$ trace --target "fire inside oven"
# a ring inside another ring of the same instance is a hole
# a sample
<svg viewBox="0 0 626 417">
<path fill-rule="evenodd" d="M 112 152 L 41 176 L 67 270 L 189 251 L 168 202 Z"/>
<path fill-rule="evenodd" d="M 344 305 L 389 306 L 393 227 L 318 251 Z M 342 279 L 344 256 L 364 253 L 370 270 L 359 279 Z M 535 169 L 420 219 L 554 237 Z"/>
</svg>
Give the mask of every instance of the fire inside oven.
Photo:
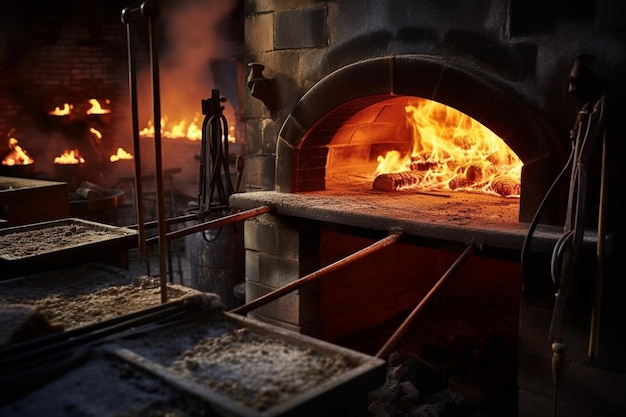
<svg viewBox="0 0 626 417">
<path fill-rule="evenodd" d="M 431 100 L 413 97 L 396 97 L 373 104 L 359 111 L 341 126 L 330 142 L 326 167 L 326 188 L 341 187 L 343 182 L 361 184 L 365 188 L 371 188 L 378 191 L 412 190 L 431 193 L 461 191 L 490 194 L 504 197 L 519 198 L 521 178 L 522 162 L 504 141 L 486 127 L 467 115 L 447 105 Z"/>
</svg>

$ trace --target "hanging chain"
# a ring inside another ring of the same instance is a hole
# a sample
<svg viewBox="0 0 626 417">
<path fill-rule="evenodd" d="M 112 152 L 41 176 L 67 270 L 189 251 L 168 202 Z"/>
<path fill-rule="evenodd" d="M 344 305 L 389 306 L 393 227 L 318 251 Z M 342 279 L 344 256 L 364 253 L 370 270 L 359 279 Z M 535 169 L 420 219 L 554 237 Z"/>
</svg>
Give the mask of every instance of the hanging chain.
<svg viewBox="0 0 626 417">
<path fill-rule="evenodd" d="M 223 112 L 224 108 L 221 103 L 226 102 L 225 98 L 220 97 L 219 90 L 213 89 L 211 99 L 202 100 L 202 112 L 205 117 L 203 121 L 198 193 L 198 217 L 202 222 L 206 217 L 217 213 L 221 215 L 230 214 L 229 198 L 233 193 L 233 187 L 230 175 L 228 160 L 229 156 L 228 145 L 228 124 Z M 213 238 L 208 238 L 203 231 L 203 238 L 208 241 L 213 241 L 219 238 L 221 227 Z"/>
</svg>

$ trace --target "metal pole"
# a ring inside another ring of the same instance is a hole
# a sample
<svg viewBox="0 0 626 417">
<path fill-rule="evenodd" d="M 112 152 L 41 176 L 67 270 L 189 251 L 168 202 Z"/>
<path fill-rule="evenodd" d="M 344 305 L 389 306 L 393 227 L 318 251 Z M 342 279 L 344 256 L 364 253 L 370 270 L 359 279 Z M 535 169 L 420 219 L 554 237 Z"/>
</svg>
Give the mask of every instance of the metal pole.
<svg viewBox="0 0 626 417">
<path fill-rule="evenodd" d="M 168 249 L 166 236 L 167 228 L 165 221 L 164 187 L 163 180 L 161 136 L 161 119 L 160 96 L 158 50 L 157 44 L 159 8 L 154 1 L 146 0 L 141 7 L 142 14 L 148 18 L 149 31 L 150 59 L 152 74 L 152 88 L 154 131 L 155 159 L 155 169 L 157 204 L 158 234 L 159 238 L 159 275 L 161 287 L 161 300 L 163 303 L 167 301 L 167 257 Z"/>
<path fill-rule="evenodd" d="M 474 249 L 474 245 L 469 245 L 464 251 L 450 267 L 446 272 L 420 302 L 375 356 L 378 358 L 383 358 L 387 357 L 391 350 L 395 347 L 399 340 L 407 330 L 417 315 L 437 292 L 438 292 L 446 281 L 462 266 Z"/>
<path fill-rule="evenodd" d="M 605 251 L 606 227 L 605 225 L 607 205 L 606 201 L 607 197 L 607 144 L 606 133 L 604 133 L 603 138 L 600 195 L 597 237 L 597 248 L 596 252 L 597 262 L 597 275 L 592 312 L 588 351 L 588 355 L 591 361 L 596 359 L 598 352 L 601 314 L 603 294 Z"/>
<path fill-rule="evenodd" d="M 398 241 L 401 236 L 400 232 L 394 232 L 388 236 L 344 258 L 286 285 L 270 292 L 248 303 L 230 310 L 231 313 L 244 314 L 280 297 L 281 296 L 301 287 L 318 279 L 327 274 L 336 270 L 357 260 L 361 259 L 390 245 Z"/>
<path fill-rule="evenodd" d="M 148 262 L 146 238 L 145 218 L 143 202 L 143 194 L 142 175 L 138 113 L 136 66 L 135 60 L 133 52 L 134 46 L 131 23 L 135 21 L 140 12 L 140 9 L 135 9 L 125 8 L 122 12 L 121 21 L 126 24 L 127 34 L 128 61 L 129 71 L 129 84 L 133 142 L 133 146 L 135 177 L 135 205 L 137 212 L 138 233 L 140 253 L 141 259 L 145 262 L 147 270 L 147 274 L 150 275 L 150 263 Z"/>
<path fill-rule="evenodd" d="M 197 220 L 197 214 L 186 214 L 181 216 L 171 217 L 166 219 L 166 224 L 168 227 L 176 224 L 185 222 L 193 220 Z M 144 223 L 144 228 L 152 228 L 158 226 L 158 221 L 149 221 Z M 138 228 L 138 224 L 134 224 L 130 225 L 125 226 L 131 228 Z"/>
<path fill-rule="evenodd" d="M 272 211 L 272 206 L 262 206 L 256 208 L 229 215 L 192 226 L 174 231 L 167 234 L 166 239 L 170 240 L 182 237 L 194 233 L 214 228 L 244 220 Z M 150 243 L 154 242 L 157 238 L 151 238 L 146 241 Z"/>
</svg>

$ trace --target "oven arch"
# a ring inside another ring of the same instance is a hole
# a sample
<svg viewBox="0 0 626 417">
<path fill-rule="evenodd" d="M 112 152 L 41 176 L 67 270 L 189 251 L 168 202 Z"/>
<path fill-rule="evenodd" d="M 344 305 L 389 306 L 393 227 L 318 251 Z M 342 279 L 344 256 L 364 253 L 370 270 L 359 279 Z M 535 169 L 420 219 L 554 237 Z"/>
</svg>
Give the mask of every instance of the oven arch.
<svg viewBox="0 0 626 417">
<path fill-rule="evenodd" d="M 546 116 L 525 100 L 512 88 L 488 73 L 470 69 L 450 60 L 418 55 L 402 55 L 374 58 L 360 61 L 336 70 L 319 81 L 303 96 L 286 118 L 279 132 L 276 151 L 276 190 L 282 192 L 299 192 L 324 190 L 327 146 L 342 123 L 357 112 L 377 102 L 399 96 L 413 96 L 434 100 L 459 110 L 477 120 L 502 138 L 524 163 L 519 221 L 531 221 L 543 197 L 565 160 L 566 149 Z M 562 213 L 548 211 L 542 219 L 542 223 L 557 223 Z"/>
</svg>

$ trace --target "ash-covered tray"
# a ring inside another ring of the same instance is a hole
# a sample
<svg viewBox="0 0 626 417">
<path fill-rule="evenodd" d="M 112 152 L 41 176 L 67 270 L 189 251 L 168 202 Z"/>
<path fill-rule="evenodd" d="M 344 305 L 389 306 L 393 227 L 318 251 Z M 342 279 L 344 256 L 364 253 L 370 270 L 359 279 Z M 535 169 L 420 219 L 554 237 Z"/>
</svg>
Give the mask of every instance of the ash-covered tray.
<svg viewBox="0 0 626 417">
<path fill-rule="evenodd" d="M 62 219 L 7 228 L 0 230 L 0 265 L 2 269 L 0 280 L 34 273 L 65 266 L 111 259 L 115 259 L 124 251 L 137 246 L 138 242 L 138 231 L 129 228 L 109 225 L 77 218 Z"/>
<path fill-rule="evenodd" d="M 242 316 L 225 312 L 221 315 L 203 318 L 172 328 L 163 329 L 136 337 L 119 340 L 107 347 L 107 351 L 164 380 L 176 388 L 203 400 L 212 411 L 209 415 L 264 417 L 282 416 L 365 415 L 367 406 L 367 393 L 383 385 L 386 374 L 386 362 L 380 359 Z"/>
<path fill-rule="evenodd" d="M 135 276 L 128 271 L 114 266 L 98 263 L 88 263 L 46 272 L 0 281 L 0 312 L 12 306 L 30 306 L 53 327 L 68 330 L 90 325 L 156 306 L 162 304 L 160 279 L 147 276 Z M 166 292 L 168 301 L 177 300 L 200 292 L 194 289 L 167 282 Z M 10 330 L 2 331 L 5 325 L 10 326 L 5 319 L 0 325 L 0 336 Z M 0 337 L 0 346 L 7 341 Z"/>
</svg>

